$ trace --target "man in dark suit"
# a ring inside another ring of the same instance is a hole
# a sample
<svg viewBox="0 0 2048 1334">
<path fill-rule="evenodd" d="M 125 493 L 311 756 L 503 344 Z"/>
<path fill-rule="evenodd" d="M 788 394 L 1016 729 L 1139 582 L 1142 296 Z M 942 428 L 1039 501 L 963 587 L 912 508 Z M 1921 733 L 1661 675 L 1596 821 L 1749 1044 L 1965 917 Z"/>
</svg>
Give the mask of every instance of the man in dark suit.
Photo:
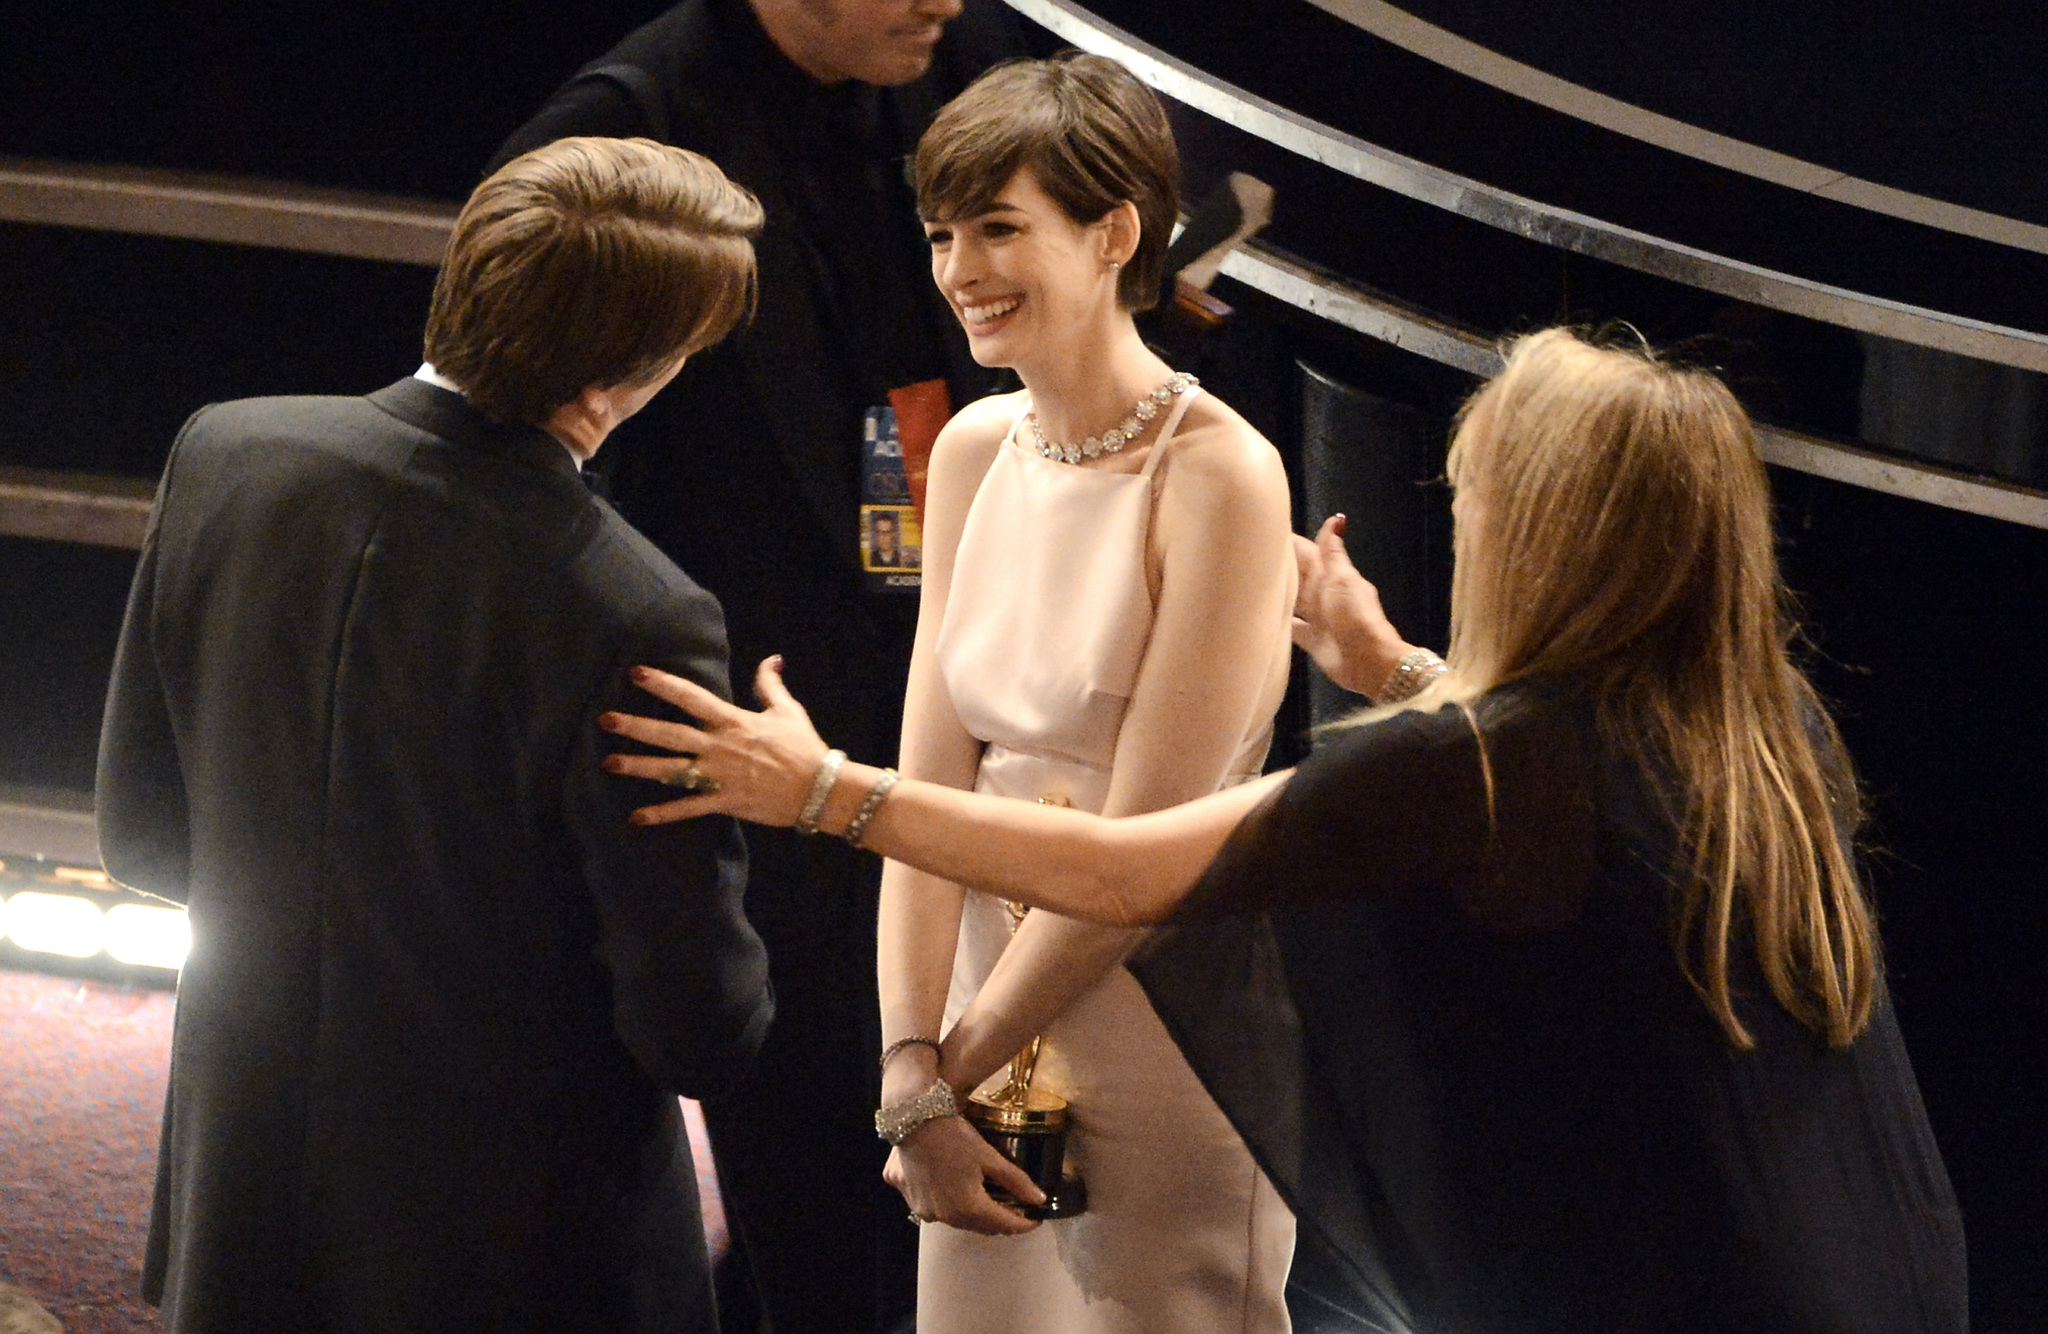
<svg viewBox="0 0 2048 1334">
<path fill-rule="evenodd" d="M 939 108 L 993 62 L 1026 52 L 1019 27 L 998 1 L 921 0 L 683 0 L 572 78 L 500 151 L 500 160 L 565 134 L 644 135 L 704 153 L 762 199 L 767 221 L 759 245 L 761 305 L 751 326 L 699 359 L 614 446 L 612 490 L 623 514 L 722 600 L 740 672 L 774 652 L 787 656 L 786 678 L 836 745 L 871 758 L 894 754 L 916 613 L 916 570 L 863 571 L 862 504 L 909 498 L 863 475 L 865 421 L 889 407 L 912 467 L 948 411 L 990 390 L 936 288 L 902 162 Z M 787 830 L 752 831 L 748 911 L 769 944 L 780 1013 L 761 1058 L 740 1088 L 706 1104 L 728 1210 L 734 1215 L 761 1302 L 776 1334 L 850 1334 L 894 1326 L 909 1314 L 917 1234 L 900 1199 L 879 1179 L 887 1150 L 872 1134 L 880 1043 L 873 959 L 879 863 L 834 841 L 805 842 Z"/>
<path fill-rule="evenodd" d="M 661 145 L 578 138 L 521 158 L 483 183 L 460 216 L 433 298 L 422 371 L 366 398 L 254 399 L 201 410 L 174 445 L 136 576 L 108 702 L 97 787 L 102 855 L 117 880 L 188 904 L 194 941 L 182 978 L 144 1289 L 174 1331 L 716 1331 L 697 1194 L 675 1095 L 705 1096 L 733 1083 L 761 1043 L 773 1010 L 762 945 L 741 912 L 745 850 L 728 821 L 644 832 L 625 820 L 644 793 L 601 772 L 597 714 L 624 703 L 630 666 L 655 662 L 723 693 L 728 667 L 719 605 L 587 490 L 577 472 L 610 431 L 739 318 L 751 297 L 758 204 L 701 158 Z"/>
</svg>

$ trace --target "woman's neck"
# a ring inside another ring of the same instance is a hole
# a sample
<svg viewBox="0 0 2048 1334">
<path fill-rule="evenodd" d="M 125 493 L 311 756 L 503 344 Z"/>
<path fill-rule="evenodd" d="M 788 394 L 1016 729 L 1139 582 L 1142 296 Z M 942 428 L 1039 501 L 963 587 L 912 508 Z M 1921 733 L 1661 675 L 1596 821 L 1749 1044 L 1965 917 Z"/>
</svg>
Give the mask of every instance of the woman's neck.
<svg viewBox="0 0 2048 1334">
<path fill-rule="evenodd" d="M 1046 358 L 1015 367 L 1029 394 L 1040 429 L 1048 439 L 1064 443 L 1078 442 L 1114 427 L 1128 415 L 1139 400 L 1171 375 L 1171 368 L 1145 346 L 1129 316 L 1124 315 L 1101 338 L 1075 340 L 1071 346 L 1048 350 Z"/>
</svg>

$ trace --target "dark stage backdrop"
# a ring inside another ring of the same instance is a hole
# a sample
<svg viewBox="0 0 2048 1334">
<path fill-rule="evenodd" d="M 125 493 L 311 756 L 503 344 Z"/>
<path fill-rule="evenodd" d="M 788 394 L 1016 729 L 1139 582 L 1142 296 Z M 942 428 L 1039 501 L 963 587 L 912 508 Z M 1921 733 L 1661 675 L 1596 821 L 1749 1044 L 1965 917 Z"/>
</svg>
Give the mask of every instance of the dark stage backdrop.
<svg viewBox="0 0 2048 1334">
<path fill-rule="evenodd" d="M 1900 1013 L 1970 1227 L 1976 1329 L 1992 1334 L 2048 1330 L 2048 908 L 2048 707 L 2041 704 L 2048 535 L 1782 472 L 1776 477 L 1790 578 L 1806 601 L 1818 647 L 1817 668 L 1873 789 L 1875 866 Z M 102 0 L 9 0 L 0 7 L 0 155 L 237 173 L 459 201 L 495 145 L 571 71 L 663 6 L 626 1 L 288 4 L 240 0 L 145 6 Z M 2048 222 L 2048 101 L 2036 94 L 2043 19 L 2019 0 L 1870 6 L 1527 0 L 1414 0 L 1412 11 L 1497 50 L 1653 110 L 1899 187 Z M 415 267 L 0 224 L 0 463 L 154 476 L 181 420 L 206 401 L 257 394 L 367 391 L 413 369 L 431 274 Z M 1284 189 L 1274 234 L 1309 255 L 1440 312 L 1495 331 L 1569 317 L 1629 317 L 1659 336 L 1699 321 L 1654 282 L 1555 254 L 1280 159 L 1266 169 Z M 132 554 L 0 539 L 0 787 L 89 788 L 98 708 Z M 1875 255 L 1822 233 L 1753 215 L 1748 187 L 1674 201 L 1634 167 L 1640 148 L 1587 155 L 1597 137 L 1524 120 L 1505 184 L 1616 219 L 1695 229 L 1918 299 L 1942 273 L 1961 309 L 2041 327 L 2037 255 L 2005 266 L 1965 245 Z M 1336 21 L 1296 0 L 1102 0 L 1097 7 L 1199 61 L 1267 53 L 1247 81 L 1339 101 L 1331 113 L 1417 154 L 1485 174 L 1500 96 L 1387 55 L 1367 80 L 1325 59 L 1326 47 L 1289 37 Z M 1300 433 L 1301 364 L 1388 402 L 1438 435 L 1463 384 L 1440 368 L 1304 321 L 1241 289 L 1228 293 L 1243 313 L 1208 381 L 1290 449 Z M 1819 327 L 1776 342 L 1781 392 L 1755 401 L 1786 425 L 1853 434 L 1858 350 L 1850 337 Z"/>
<path fill-rule="evenodd" d="M 231 0 L 143 6 L 108 0 L 12 0 L 6 7 L 0 86 L 0 153 L 247 173 L 330 185 L 462 199 L 493 149 L 570 71 L 665 6 L 627 0 L 548 5 L 529 0 L 419 4 L 387 0 L 331 5 L 287 5 Z"/>
<path fill-rule="evenodd" d="M 146 7 L 100 0 L 12 0 L 0 8 L 0 155 L 217 172 L 460 201 L 501 139 L 579 65 L 662 6 L 609 0 L 568 6 L 525 3 L 286 5 L 237 0 Z M 204 403 L 259 394 L 367 392 L 413 370 L 433 273 L 425 268 L 195 242 L 0 223 L 0 463 L 155 478 L 181 421 Z M 90 788 L 98 714 L 132 553 L 5 538 L 0 558 L 0 788 Z"/>
</svg>

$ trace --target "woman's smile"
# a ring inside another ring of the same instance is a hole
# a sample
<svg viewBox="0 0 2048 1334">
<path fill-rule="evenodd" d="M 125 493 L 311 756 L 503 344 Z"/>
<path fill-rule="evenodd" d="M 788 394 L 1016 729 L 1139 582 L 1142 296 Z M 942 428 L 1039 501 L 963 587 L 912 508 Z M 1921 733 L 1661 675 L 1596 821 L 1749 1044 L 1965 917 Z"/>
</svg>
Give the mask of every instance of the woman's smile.
<svg viewBox="0 0 2048 1334">
<path fill-rule="evenodd" d="M 957 298 L 957 305 L 963 325 L 970 336 L 986 336 L 996 332 L 1023 303 L 1022 295 L 993 298 L 978 295 L 973 298 Z"/>
</svg>

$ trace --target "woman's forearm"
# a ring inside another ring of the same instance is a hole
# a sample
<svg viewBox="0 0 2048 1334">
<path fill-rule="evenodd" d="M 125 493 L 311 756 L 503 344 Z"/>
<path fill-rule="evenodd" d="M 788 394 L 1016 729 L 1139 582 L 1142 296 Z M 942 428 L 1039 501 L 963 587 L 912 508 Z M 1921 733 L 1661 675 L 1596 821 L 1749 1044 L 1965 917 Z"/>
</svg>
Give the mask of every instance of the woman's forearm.
<svg viewBox="0 0 2048 1334">
<path fill-rule="evenodd" d="M 1172 809 L 1114 820 L 1073 810 L 968 792 L 936 784 L 904 780 L 888 795 L 868 827 L 862 846 L 940 879 L 1078 919 L 1116 926 L 1136 926 L 1164 921 L 1191 889 L 1233 829 L 1286 775 L 1273 775 Z M 881 771 L 849 762 L 825 808 L 820 827 L 834 833 L 846 828 Z"/>
<path fill-rule="evenodd" d="M 908 1037 L 939 1038 L 958 934 L 962 893 L 957 886 L 895 861 L 885 865 L 877 926 L 877 979 L 884 1048 Z M 914 1095 L 928 1086 L 938 1065 L 939 1049 L 920 1045 L 902 1047 L 882 1071 L 884 1104 Z"/>
<path fill-rule="evenodd" d="M 1001 1067 L 1036 1035 L 1045 1031 L 1079 996 L 1120 964 L 1145 934 L 1144 930 L 1104 926 L 1053 913 L 1033 911 L 1022 924 L 976 996 L 947 1035 L 941 1071 L 955 1085 L 978 1085 Z"/>
</svg>

